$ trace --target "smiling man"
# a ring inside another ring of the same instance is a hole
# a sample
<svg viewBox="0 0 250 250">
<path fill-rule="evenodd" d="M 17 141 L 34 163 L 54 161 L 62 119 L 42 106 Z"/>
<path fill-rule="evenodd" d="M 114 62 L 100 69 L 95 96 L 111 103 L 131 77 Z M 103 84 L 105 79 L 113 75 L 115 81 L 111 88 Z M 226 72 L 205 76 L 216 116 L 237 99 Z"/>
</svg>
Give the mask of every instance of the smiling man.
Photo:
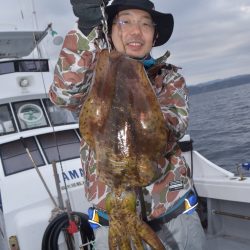
<svg viewBox="0 0 250 250">
<path fill-rule="evenodd" d="M 79 19 L 76 27 L 67 34 L 55 70 L 54 80 L 50 89 L 50 97 L 53 103 L 59 106 L 76 112 L 80 111 L 89 91 L 97 60 L 101 50 L 107 48 L 108 42 L 112 49 L 138 60 L 144 65 L 161 108 L 165 121 L 166 128 L 170 131 L 169 140 L 164 155 L 159 161 L 157 166 L 159 175 L 151 184 L 143 189 L 143 194 L 138 194 L 138 204 L 142 207 L 137 209 L 142 212 L 142 216 L 155 231 L 167 249 L 190 250 L 204 250 L 204 233 L 198 216 L 195 210 L 197 203 L 197 198 L 194 190 L 189 167 L 182 155 L 177 141 L 184 136 L 188 125 L 188 114 L 189 110 L 187 92 L 185 81 L 181 74 L 177 72 L 178 68 L 162 60 L 154 60 L 150 54 L 152 47 L 160 46 L 167 42 L 172 34 L 174 23 L 172 14 L 157 12 L 152 2 L 148 0 L 115 0 L 105 8 L 108 30 L 106 34 L 102 31 L 102 13 L 100 7 L 102 0 L 71 0 L 74 13 Z M 85 194 L 91 204 L 95 206 L 97 212 L 106 219 L 105 212 L 105 198 L 109 191 L 109 187 L 99 180 L 96 167 L 96 156 L 82 138 L 80 153 L 83 166 L 85 183 Z M 103 226 L 96 231 L 96 249 L 107 249 L 107 227 Z M 103 38 L 108 37 L 108 41 Z"/>
<path fill-rule="evenodd" d="M 150 53 L 154 41 L 155 25 L 149 13 L 142 10 L 132 9 L 124 10 L 119 12 L 114 19 L 112 25 L 112 30 L 111 37 L 114 46 L 119 52 L 127 54 L 131 57 L 138 58 L 143 58 Z"/>
</svg>

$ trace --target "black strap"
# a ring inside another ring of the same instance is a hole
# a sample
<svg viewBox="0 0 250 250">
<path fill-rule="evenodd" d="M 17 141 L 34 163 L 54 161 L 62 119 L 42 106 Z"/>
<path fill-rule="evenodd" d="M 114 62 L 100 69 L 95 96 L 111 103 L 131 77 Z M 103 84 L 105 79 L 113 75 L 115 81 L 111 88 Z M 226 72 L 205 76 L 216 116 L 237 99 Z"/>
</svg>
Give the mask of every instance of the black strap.
<svg viewBox="0 0 250 250">
<path fill-rule="evenodd" d="M 99 224 L 101 224 L 103 226 L 109 226 L 109 221 L 105 218 L 99 215 Z"/>
<path fill-rule="evenodd" d="M 185 211 L 185 202 L 183 202 L 179 207 L 170 213 L 165 215 L 158 218 L 156 218 L 147 222 L 150 227 L 156 232 L 160 230 L 161 230 L 162 225 L 169 222 L 171 220 L 181 214 Z"/>
<path fill-rule="evenodd" d="M 138 190 L 137 190 L 140 202 L 141 208 L 141 214 L 142 220 L 146 222 L 148 221 L 147 218 L 146 209 L 145 202 L 143 194 L 142 187 L 138 187 Z"/>
</svg>

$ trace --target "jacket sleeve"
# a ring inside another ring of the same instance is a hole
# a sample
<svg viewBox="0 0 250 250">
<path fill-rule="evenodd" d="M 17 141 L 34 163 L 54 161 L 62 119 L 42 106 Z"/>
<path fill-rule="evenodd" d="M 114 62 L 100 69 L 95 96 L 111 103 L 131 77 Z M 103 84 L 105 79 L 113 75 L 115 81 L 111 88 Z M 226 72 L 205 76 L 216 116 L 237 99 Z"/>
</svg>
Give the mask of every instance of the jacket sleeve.
<svg viewBox="0 0 250 250">
<path fill-rule="evenodd" d="M 186 85 L 185 80 L 182 75 L 177 72 L 174 68 L 170 69 L 164 69 L 161 75 L 158 75 L 155 80 L 155 89 L 166 123 L 166 125 L 170 132 L 169 141 L 167 149 L 167 152 L 172 151 L 177 141 L 182 138 L 185 134 L 188 126 L 189 113 L 188 92 Z"/>
<path fill-rule="evenodd" d="M 87 37 L 80 31 L 76 24 L 76 28 L 72 30 L 66 35 L 59 57 L 58 61 L 55 67 L 53 83 L 51 84 L 49 92 L 49 96 L 52 102 L 57 105 L 75 112 L 79 112 L 82 104 L 86 97 L 91 81 L 96 60 L 96 56 L 98 49 L 96 45 L 96 41 L 98 34 L 97 28 L 93 29 L 91 33 Z"/>
</svg>

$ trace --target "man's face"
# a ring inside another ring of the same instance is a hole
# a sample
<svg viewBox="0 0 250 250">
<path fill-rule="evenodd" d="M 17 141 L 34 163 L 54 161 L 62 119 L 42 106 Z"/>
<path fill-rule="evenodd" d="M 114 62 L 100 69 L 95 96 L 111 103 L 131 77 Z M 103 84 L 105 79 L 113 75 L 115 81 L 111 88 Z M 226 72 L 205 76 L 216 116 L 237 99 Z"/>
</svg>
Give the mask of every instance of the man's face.
<svg viewBox="0 0 250 250">
<path fill-rule="evenodd" d="M 142 58 L 149 54 L 152 48 L 153 44 L 154 34 L 155 30 L 155 26 L 149 13 L 145 11 L 136 9 L 131 9 L 125 10 L 119 12 L 113 21 L 111 38 L 115 48 L 119 52 L 124 53 L 129 56 L 135 58 Z"/>
</svg>

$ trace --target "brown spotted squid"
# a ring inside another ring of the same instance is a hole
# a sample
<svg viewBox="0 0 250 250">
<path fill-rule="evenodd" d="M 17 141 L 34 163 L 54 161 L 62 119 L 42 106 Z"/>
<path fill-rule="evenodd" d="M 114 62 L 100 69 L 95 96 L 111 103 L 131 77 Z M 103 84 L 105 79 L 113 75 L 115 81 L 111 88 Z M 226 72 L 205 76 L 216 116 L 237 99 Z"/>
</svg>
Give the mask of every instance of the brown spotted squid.
<svg viewBox="0 0 250 250">
<path fill-rule="evenodd" d="M 111 192 L 106 196 L 106 209 L 109 216 L 109 247 L 111 250 L 144 249 L 144 241 L 153 249 L 160 250 L 165 248 L 153 230 L 142 220 L 136 211 L 136 189 L 147 185 L 153 182 L 157 176 L 157 161 L 164 153 L 168 137 L 168 133 L 160 107 L 155 94 L 141 62 L 114 51 L 110 52 L 103 50 L 99 55 L 91 86 L 86 100 L 83 105 L 80 115 L 79 126 L 81 134 L 90 147 L 93 149 L 96 155 L 98 178 L 111 188 Z"/>
</svg>

